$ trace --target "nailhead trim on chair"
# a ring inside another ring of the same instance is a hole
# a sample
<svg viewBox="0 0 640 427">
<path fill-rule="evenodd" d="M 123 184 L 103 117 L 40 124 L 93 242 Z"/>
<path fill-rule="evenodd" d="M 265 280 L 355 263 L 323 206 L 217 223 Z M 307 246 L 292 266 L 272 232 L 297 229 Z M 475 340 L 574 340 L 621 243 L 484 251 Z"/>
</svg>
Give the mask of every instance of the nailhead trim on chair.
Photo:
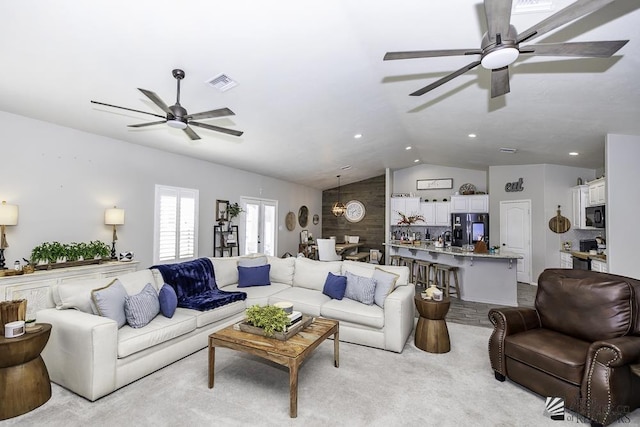
<svg viewBox="0 0 640 427">
<path fill-rule="evenodd" d="M 607 347 L 600 347 L 596 352 L 593 359 L 589 372 L 587 383 L 587 416 L 591 419 L 591 391 L 592 379 L 594 371 L 595 365 L 597 363 L 597 357 L 600 352 L 606 349 L 610 349 Z M 608 400 L 607 409 L 602 420 L 602 424 L 606 424 L 607 418 L 609 417 L 611 410 L 611 399 L 610 384 L 607 384 L 607 390 Z M 615 358 L 604 365 L 607 369 L 606 375 L 607 383 L 609 383 L 609 374 L 610 364 L 614 362 L 619 358 L 618 353 L 614 351 L 616 356 Z"/>
<path fill-rule="evenodd" d="M 494 326 L 494 333 L 497 331 L 499 322 L 502 324 L 502 331 L 499 340 L 498 359 L 500 371 L 502 371 L 501 367 L 504 365 L 503 346 L 506 330 L 505 326 L 506 324 L 505 320 L 500 313 L 493 312 L 490 320 Z M 489 340 L 488 349 L 491 355 L 490 346 L 491 340 Z M 501 375 L 507 376 L 506 372 L 500 372 Z M 494 367 L 494 371 L 496 370 Z"/>
</svg>

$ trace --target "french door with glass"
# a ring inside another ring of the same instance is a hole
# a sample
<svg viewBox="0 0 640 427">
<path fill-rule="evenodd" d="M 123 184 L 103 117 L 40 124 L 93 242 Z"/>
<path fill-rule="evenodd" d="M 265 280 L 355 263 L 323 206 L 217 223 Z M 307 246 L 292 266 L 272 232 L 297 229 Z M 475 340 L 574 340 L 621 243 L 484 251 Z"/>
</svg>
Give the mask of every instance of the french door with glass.
<svg viewBox="0 0 640 427">
<path fill-rule="evenodd" d="M 277 213 L 278 201 L 272 200 L 242 197 L 240 201 L 245 214 L 245 244 L 243 245 L 245 254 L 256 253 L 263 253 L 269 255 L 276 256 L 277 246 Z"/>
</svg>

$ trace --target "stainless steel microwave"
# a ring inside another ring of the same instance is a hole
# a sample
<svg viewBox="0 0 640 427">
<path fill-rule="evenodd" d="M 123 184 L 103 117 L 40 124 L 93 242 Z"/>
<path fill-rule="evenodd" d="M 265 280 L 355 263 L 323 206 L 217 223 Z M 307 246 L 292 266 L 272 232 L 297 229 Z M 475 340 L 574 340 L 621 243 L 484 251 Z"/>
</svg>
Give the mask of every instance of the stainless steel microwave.
<svg viewBox="0 0 640 427">
<path fill-rule="evenodd" d="M 590 227 L 601 228 L 605 228 L 605 205 L 601 205 L 595 206 L 586 207 L 586 226 Z"/>
</svg>

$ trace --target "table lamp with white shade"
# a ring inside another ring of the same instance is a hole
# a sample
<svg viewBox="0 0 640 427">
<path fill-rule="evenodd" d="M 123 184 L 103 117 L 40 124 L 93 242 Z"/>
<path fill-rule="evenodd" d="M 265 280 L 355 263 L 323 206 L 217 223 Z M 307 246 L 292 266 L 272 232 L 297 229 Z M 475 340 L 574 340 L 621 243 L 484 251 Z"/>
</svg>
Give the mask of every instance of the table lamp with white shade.
<svg viewBox="0 0 640 427">
<path fill-rule="evenodd" d="M 116 225 L 124 225 L 124 216 L 125 214 L 124 209 L 117 208 L 114 206 L 113 208 L 109 208 L 105 210 L 105 219 L 104 221 L 105 225 L 112 225 L 113 227 L 112 249 L 111 252 L 111 259 L 117 259 L 115 245 L 117 240 Z"/>
<path fill-rule="evenodd" d="M 12 226 L 18 224 L 18 205 L 8 205 L 4 200 L 0 205 L 0 269 L 6 269 L 5 264 L 4 249 L 9 246 L 6 240 L 5 230 L 5 226 L 9 225 Z"/>
</svg>

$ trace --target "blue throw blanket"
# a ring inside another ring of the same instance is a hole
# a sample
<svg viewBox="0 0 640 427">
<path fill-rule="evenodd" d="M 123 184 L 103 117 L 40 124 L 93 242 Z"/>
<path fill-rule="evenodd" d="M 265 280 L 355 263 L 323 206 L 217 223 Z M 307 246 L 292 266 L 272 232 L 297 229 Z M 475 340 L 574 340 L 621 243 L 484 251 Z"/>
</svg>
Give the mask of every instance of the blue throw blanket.
<svg viewBox="0 0 640 427">
<path fill-rule="evenodd" d="M 195 260 L 181 263 L 173 264 L 156 265 L 151 267 L 159 270 L 162 275 L 164 281 L 174 289 L 178 298 L 178 307 L 180 307 L 204 311 L 212 309 L 237 301 L 245 300 L 247 295 L 243 292 L 231 292 L 218 289 L 215 280 L 215 275 L 213 266 L 211 262 L 208 258 L 200 258 Z"/>
</svg>

